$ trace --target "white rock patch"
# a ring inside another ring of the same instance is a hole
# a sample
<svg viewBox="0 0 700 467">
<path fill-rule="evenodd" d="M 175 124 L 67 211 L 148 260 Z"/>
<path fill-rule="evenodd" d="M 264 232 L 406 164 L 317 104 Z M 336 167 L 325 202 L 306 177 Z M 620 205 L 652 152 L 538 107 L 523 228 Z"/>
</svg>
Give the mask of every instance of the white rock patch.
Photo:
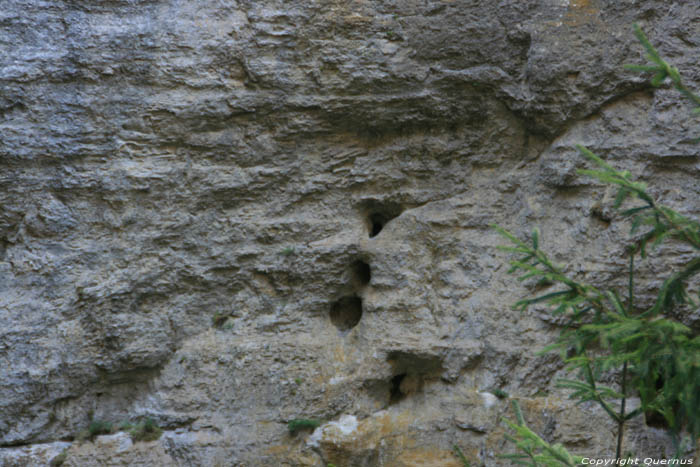
<svg viewBox="0 0 700 467">
<path fill-rule="evenodd" d="M 331 421 L 315 429 L 315 430 L 307 440 L 307 446 L 318 448 L 321 440 L 325 437 L 327 438 L 330 435 L 340 435 L 341 437 L 345 437 L 353 433 L 358 428 L 358 422 L 356 417 L 352 415 L 342 415 L 338 421 Z"/>
<path fill-rule="evenodd" d="M 491 407 L 497 403 L 498 399 L 497 397 L 490 393 L 484 392 L 479 392 L 479 394 L 482 398 L 484 403 L 485 408 L 489 408 Z"/>
</svg>

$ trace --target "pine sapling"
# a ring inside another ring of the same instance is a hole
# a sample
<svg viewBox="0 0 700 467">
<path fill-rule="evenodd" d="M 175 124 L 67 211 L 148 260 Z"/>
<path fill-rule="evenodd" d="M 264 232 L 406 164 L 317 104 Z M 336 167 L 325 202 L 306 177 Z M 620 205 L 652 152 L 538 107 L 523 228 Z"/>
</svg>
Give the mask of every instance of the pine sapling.
<svg viewBox="0 0 700 467">
<path fill-rule="evenodd" d="M 552 292 L 518 301 L 513 307 L 522 310 L 539 303 L 549 304 L 553 315 L 567 317 L 567 322 L 557 340 L 542 352 L 557 350 L 570 369 L 578 370 L 579 379 L 563 379 L 558 382 L 559 387 L 570 389 L 572 398 L 597 403 L 617 425 L 616 459 L 621 459 L 625 422 L 641 414 L 656 414 L 664 419 L 676 448 L 676 456 L 680 456 L 680 435 L 684 430 L 696 440 L 700 435 L 700 336 L 694 335 L 691 329 L 671 317 L 678 308 L 699 306 L 686 289 L 689 281 L 700 273 L 700 223 L 661 204 L 649 194 L 644 183 L 634 180 L 629 172 L 617 170 L 587 148 L 577 145 L 579 151 L 595 168 L 578 172 L 618 189 L 614 207 L 631 225 L 631 233 L 635 236 L 628 247 L 629 263 L 626 295 L 612 288 L 603 290 L 567 275 L 565 269 L 553 263 L 541 248 L 539 232 L 534 230 L 526 242 L 504 229 L 494 226 L 511 244 L 500 249 L 518 256 L 511 263 L 510 273 L 520 273 L 519 281 L 534 279 L 541 284 L 553 285 L 557 288 Z M 648 251 L 665 241 L 674 241 L 690 248 L 694 255 L 665 279 L 652 306 L 640 310 L 635 303 L 635 257 L 646 258 Z M 517 435 L 509 437 L 521 452 L 511 459 L 526 465 L 574 465 L 562 446 L 550 446 L 525 427 L 517 405 L 518 424 L 505 421 Z M 694 113 L 700 113 L 700 98 L 684 85 L 678 71 L 663 60 L 640 29 L 635 25 L 635 33 L 646 50 L 651 65 L 626 67 L 638 71 L 653 72 L 652 85 L 657 86 L 668 78 L 676 89 L 696 107 Z M 617 389 L 600 384 L 601 374 L 618 374 Z M 632 395 L 640 397 L 641 407 L 628 412 L 626 401 Z M 622 210 L 624 202 L 636 203 Z"/>
</svg>

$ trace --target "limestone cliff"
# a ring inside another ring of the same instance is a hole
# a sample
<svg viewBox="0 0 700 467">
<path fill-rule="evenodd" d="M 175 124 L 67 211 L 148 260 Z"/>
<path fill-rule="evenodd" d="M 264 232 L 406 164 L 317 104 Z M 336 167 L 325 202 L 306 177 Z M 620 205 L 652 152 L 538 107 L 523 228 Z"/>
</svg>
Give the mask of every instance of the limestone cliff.
<svg viewBox="0 0 700 467">
<path fill-rule="evenodd" d="M 45 465 L 67 447 L 65 465 L 262 466 L 458 466 L 451 447 L 458 443 L 475 465 L 507 465 L 495 456 L 509 449 L 499 419 L 510 407 L 485 391 L 496 387 L 522 398 L 527 419 L 543 436 L 589 456 L 614 453 L 613 427 L 595 406 L 575 406 L 553 384 L 564 368 L 557 356 L 535 356 L 559 329 L 543 309 L 521 314 L 509 306 L 526 292 L 505 274 L 504 258 L 493 247 L 503 242 L 488 226 L 495 222 L 522 234 L 539 225 L 546 247 L 557 257 L 574 252 L 573 270 L 597 285 L 622 280 L 626 260 L 615 239 L 627 236 L 627 227 L 599 210 L 611 193 L 575 172 L 583 163 L 571 145 L 581 143 L 648 181 L 666 203 L 695 216 L 700 212 L 700 146 L 689 143 L 699 127 L 671 89 L 651 90 L 643 77 L 624 71 L 621 65 L 642 60 L 631 26 L 638 22 L 691 84 L 700 85 L 700 4 L 683 0 L 1 0 L 0 9 L 0 320 L 0 465 Z M 166 431 L 158 441 L 133 443 L 123 432 L 79 444 L 74 437 L 94 419 L 115 422 L 150 418 Z M 662 432 L 637 421 L 626 434 L 630 450 L 661 457 L 669 446 Z M 312 436 L 308 430 L 290 436 L 286 422 L 300 417 L 329 423 Z M 653 260 L 640 278 L 651 298 L 661 269 Z M 673 261 L 684 253 L 670 248 L 663 253 Z M 700 315 L 684 318 L 698 329 Z"/>
</svg>

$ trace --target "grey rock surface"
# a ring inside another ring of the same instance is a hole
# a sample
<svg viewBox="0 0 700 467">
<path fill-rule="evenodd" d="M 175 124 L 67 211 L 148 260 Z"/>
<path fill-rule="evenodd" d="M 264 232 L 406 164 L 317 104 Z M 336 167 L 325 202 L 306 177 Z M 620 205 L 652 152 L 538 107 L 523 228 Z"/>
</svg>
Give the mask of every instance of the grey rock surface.
<svg viewBox="0 0 700 467">
<path fill-rule="evenodd" d="M 507 402 L 483 396 L 495 386 L 524 399 L 527 418 L 546 438 L 593 457 L 614 454 L 613 426 L 592 405 L 575 408 L 553 384 L 564 371 L 557 357 L 534 355 L 559 329 L 543 309 L 520 314 L 509 306 L 526 292 L 506 272 L 493 222 L 523 234 L 538 225 L 554 258 L 574 255 L 572 270 L 596 284 L 621 282 L 626 262 L 620 241 L 628 229 L 609 209 L 611 192 L 575 172 L 583 163 L 571 146 L 581 143 L 648 181 L 662 201 L 688 214 L 699 215 L 700 146 L 689 143 L 700 127 L 671 89 L 651 90 L 644 77 L 624 71 L 622 65 L 643 60 L 630 26 L 636 21 L 696 89 L 700 83 L 700 4 L 682 0 L 370 0 L 356 1 L 140 0 L 84 1 L 0 0 L 0 321 L 0 465 L 45 465 L 70 442 L 66 465 L 162 465 L 457 466 L 451 447 L 458 443 L 477 465 L 507 465 L 495 456 L 507 449 L 499 419 L 509 411 Z M 121 435 L 92 443 L 72 441 L 94 419 L 115 422 L 151 418 L 167 431 L 159 441 L 130 443 Z M 298 417 L 338 423 L 342 416 L 355 416 L 358 425 L 349 434 L 330 424 L 317 444 L 307 444 L 308 432 L 290 436 L 285 423 Z M 641 423 L 628 428 L 629 449 L 654 457 L 671 452 L 664 434 Z M 666 263 L 651 259 L 640 279 L 650 300 Z M 665 257 L 681 261 L 686 252 L 669 247 Z M 686 319 L 700 329 L 697 313 Z"/>
</svg>

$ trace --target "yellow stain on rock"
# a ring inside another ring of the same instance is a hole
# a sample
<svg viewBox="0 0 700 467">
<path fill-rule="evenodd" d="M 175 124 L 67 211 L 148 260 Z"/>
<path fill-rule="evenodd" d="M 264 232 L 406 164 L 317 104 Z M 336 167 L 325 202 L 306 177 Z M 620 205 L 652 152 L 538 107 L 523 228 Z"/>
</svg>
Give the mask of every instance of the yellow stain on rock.
<svg viewBox="0 0 700 467">
<path fill-rule="evenodd" d="M 327 433 L 321 441 L 321 449 L 326 460 L 338 466 L 348 465 L 348 459 L 365 459 L 380 448 L 385 453 L 391 453 L 391 458 L 396 458 L 403 454 L 407 454 L 405 462 L 390 465 L 404 466 L 439 465 L 451 466 L 451 464 L 439 463 L 419 463 L 413 462 L 421 457 L 421 452 L 416 451 L 416 438 L 410 434 L 410 425 L 415 422 L 415 418 L 408 412 L 393 414 L 389 412 L 383 412 L 375 415 L 359 422 L 357 429 L 348 435 Z M 424 448 L 426 452 L 431 452 L 436 450 Z"/>
<path fill-rule="evenodd" d="M 572 0 L 570 3 L 570 8 L 578 9 L 587 8 L 592 8 L 592 1 L 590 0 Z"/>
<path fill-rule="evenodd" d="M 276 455 L 276 456 L 289 454 L 292 450 L 290 446 L 286 445 L 272 445 L 266 449 L 265 453 L 269 455 Z"/>
<path fill-rule="evenodd" d="M 343 23 L 350 25 L 356 25 L 371 24 L 372 22 L 372 17 L 363 16 L 353 13 L 354 14 L 347 15 L 343 17 Z"/>
<path fill-rule="evenodd" d="M 336 361 L 344 363 L 346 360 L 346 356 L 344 347 L 340 344 L 335 347 L 334 352 L 334 358 Z"/>
<path fill-rule="evenodd" d="M 599 10 L 596 4 L 596 0 L 570 0 L 569 8 L 564 21 L 568 26 L 579 26 L 588 23 L 600 21 L 599 14 Z"/>
<path fill-rule="evenodd" d="M 265 452 L 266 455 L 272 457 L 280 463 L 275 465 L 290 465 L 286 462 L 291 462 L 291 465 L 306 466 L 314 466 L 318 465 L 318 458 L 313 455 L 300 452 L 301 448 L 284 445 L 272 445 Z"/>
<path fill-rule="evenodd" d="M 414 420 L 413 416 L 408 412 L 403 412 L 398 415 L 393 415 L 388 412 L 386 412 L 381 415 L 370 419 L 372 424 L 372 428 L 377 434 L 380 439 L 406 431 Z"/>
<path fill-rule="evenodd" d="M 451 451 L 424 448 L 404 452 L 396 459 L 397 467 L 459 467 L 462 465 Z"/>
</svg>

